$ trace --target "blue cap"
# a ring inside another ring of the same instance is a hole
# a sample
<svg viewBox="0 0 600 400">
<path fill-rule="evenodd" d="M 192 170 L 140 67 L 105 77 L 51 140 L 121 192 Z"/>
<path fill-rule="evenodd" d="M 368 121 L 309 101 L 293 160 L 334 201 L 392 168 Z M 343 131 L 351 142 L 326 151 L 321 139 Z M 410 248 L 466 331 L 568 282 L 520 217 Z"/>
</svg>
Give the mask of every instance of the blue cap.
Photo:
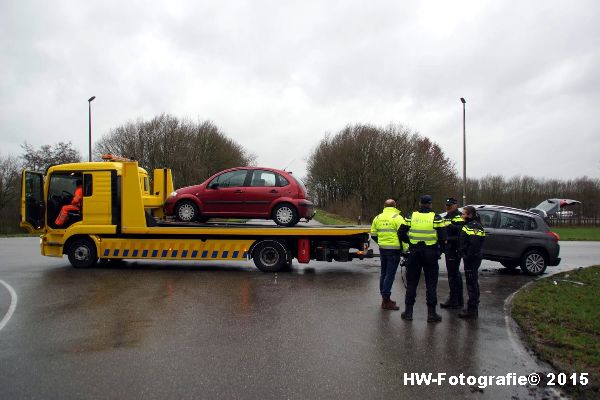
<svg viewBox="0 0 600 400">
<path fill-rule="evenodd" d="M 420 203 L 423 204 L 431 204 L 432 202 L 432 197 L 429 195 L 422 195 L 420 198 Z"/>
</svg>

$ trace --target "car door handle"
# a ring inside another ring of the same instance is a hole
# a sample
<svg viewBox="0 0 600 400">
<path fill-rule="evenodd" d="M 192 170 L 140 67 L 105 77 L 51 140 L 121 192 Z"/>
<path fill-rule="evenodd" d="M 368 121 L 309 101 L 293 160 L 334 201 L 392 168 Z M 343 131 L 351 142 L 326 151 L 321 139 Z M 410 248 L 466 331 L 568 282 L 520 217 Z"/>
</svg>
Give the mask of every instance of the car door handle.
<svg viewBox="0 0 600 400">
<path fill-rule="evenodd" d="M 243 191 L 241 190 L 237 190 L 233 193 L 240 194 L 238 193 L 243 193 Z"/>
<path fill-rule="evenodd" d="M 274 189 L 269 192 L 271 193 L 278 193 L 278 191 Z"/>
</svg>

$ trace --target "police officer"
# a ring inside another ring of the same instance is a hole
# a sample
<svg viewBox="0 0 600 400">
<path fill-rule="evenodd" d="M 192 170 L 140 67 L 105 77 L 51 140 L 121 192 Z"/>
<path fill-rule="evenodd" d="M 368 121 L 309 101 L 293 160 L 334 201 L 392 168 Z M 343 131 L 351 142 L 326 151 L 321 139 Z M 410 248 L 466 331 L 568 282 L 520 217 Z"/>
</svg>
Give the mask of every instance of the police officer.
<svg viewBox="0 0 600 400">
<path fill-rule="evenodd" d="M 380 251 L 381 272 L 380 273 L 380 293 L 382 297 L 382 309 L 389 310 L 400 310 L 395 301 L 391 300 L 391 291 L 399 264 L 402 250 L 402 244 L 398 237 L 398 231 L 404 220 L 393 199 L 385 200 L 383 212 L 375 217 L 372 223 L 371 230 L 371 238 L 378 244 Z"/>
<path fill-rule="evenodd" d="M 464 220 L 462 219 L 457 200 L 450 196 L 446 201 L 446 212 L 445 221 L 447 236 L 447 241 L 445 247 L 445 258 L 448 277 L 448 281 L 450 293 L 446 301 L 440 304 L 441 308 L 455 309 L 462 308 L 464 302 L 463 297 L 463 292 L 462 277 L 460 271 L 460 264 L 461 258 L 458 247 L 459 235 L 464 224 Z"/>
<path fill-rule="evenodd" d="M 464 318 L 478 318 L 478 308 L 480 293 L 478 279 L 478 270 L 481 264 L 482 258 L 482 248 L 485 238 L 485 232 L 474 207 L 470 206 L 463 207 L 462 217 L 465 223 L 460 233 L 459 240 L 459 250 L 462 256 L 465 274 L 468 297 L 467 307 L 459 312 L 459 317 Z"/>
<path fill-rule="evenodd" d="M 409 243 L 409 255 L 406 275 L 407 281 L 407 289 L 405 299 L 405 310 L 400 316 L 406 320 L 412 320 L 417 288 L 421 273 L 423 268 L 426 284 L 426 301 L 428 308 L 427 322 L 440 322 L 442 317 L 436 313 L 437 297 L 437 285 L 439 269 L 438 259 L 441 255 L 446 238 L 445 221 L 431 209 L 432 197 L 424 194 L 420 199 L 420 207 L 418 211 L 413 212 L 401 227 L 399 233 L 400 239 Z"/>
</svg>

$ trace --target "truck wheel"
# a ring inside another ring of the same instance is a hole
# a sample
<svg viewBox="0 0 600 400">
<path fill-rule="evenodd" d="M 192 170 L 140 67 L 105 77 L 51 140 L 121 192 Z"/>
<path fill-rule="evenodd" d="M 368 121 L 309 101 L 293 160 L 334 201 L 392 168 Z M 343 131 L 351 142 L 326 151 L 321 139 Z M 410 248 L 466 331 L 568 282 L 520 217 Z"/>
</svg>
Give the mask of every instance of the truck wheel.
<svg viewBox="0 0 600 400">
<path fill-rule="evenodd" d="M 185 222 L 191 222 L 196 220 L 199 215 L 199 211 L 197 206 L 193 202 L 188 200 L 185 200 L 178 203 L 175 209 L 175 216 L 178 221 Z"/>
<path fill-rule="evenodd" d="M 88 268 L 94 266 L 98 260 L 97 256 L 97 252 L 95 244 L 89 239 L 77 239 L 69 246 L 68 253 L 68 258 L 73 267 L 78 268 Z"/>
<path fill-rule="evenodd" d="M 545 254 L 537 250 L 530 250 L 525 253 L 522 258 L 520 266 L 524 273 L 534 276 L 536 275 L 540 275 L 546 270 L 547 266 L 547 262 Z"/>
<path fill-rule="evenodd" d="M 277 272 L 283 269 L 286 265 L 289 258 L 287 248 L 281 243 L 274 240 L 266 240 L 258 243 L 254 248 L 252 252 L 252 257 L 257 268 L 264 272 Z"/>
<path fill-rule="evenodd" d="M 298 213 L 294 206 L 284 203 L 275 207 L 273 211 L 273 219 L 275 223 L 281 226 L 292 226 L 296 225 L 299 220 Z"/>
</svg>

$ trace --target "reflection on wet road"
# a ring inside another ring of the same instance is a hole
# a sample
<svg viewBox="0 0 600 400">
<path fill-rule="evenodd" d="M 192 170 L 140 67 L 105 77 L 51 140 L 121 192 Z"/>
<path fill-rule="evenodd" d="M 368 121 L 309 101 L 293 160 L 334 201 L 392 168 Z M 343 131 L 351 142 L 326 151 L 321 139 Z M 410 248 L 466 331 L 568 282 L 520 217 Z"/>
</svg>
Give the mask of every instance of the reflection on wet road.
<svg viewBox="0 0 600 400">
<path fill-rule="evenodd" d="M 482 301 L 479 321 L 462 321 L 453 312 L 441 311 L 444 320 L 439 324 L 426 324 L 423 287 L 419 289 L 414 322 L 401 321 L 399 313 L 379 310 L 377 259 L 350 263 L 312 263 L 306 266 L 296 264 L 292 273 L 263 274 L 250 263 L 195 264 L 180 262 L 131 262 L 87 270 L 72 269 L 66 260 L 40 257 L 36 238 L 0 239 L 0 278 L 13 286 L 19 295 L 19 305 L 9 324 L 0 333 L 0 385 L 4 398 L 258 398 L 262 399 L 351 398 L 396 398 L 414 395 L 423 398 L 460 398 L 474 394 L 489 398 L 502 398 L 552 395 L 544 390 L 526 387 L 490 387 L 483 390 L 467 386 L 413 386 L 403 384 L 404 373 L 423 372 L 482 375 L 525 374 L 541 369 L 524 350 L 510 339 L 504 319 L 503 306 L 506 297 L 533 278 L 505 273 L 496 263 L 484 262 L 481 275 Z M 598 262 L 599 244 L 563 244 L 563 268 Z M 446 274 L 442 272 L 439 285 L 440 300 L 447 295 Z M 398 278 L 392 297 L 401 301 L 404 290 Z M 6 295 L 0 291 L 0 318 L 6 308 Z"/>
</svg>

